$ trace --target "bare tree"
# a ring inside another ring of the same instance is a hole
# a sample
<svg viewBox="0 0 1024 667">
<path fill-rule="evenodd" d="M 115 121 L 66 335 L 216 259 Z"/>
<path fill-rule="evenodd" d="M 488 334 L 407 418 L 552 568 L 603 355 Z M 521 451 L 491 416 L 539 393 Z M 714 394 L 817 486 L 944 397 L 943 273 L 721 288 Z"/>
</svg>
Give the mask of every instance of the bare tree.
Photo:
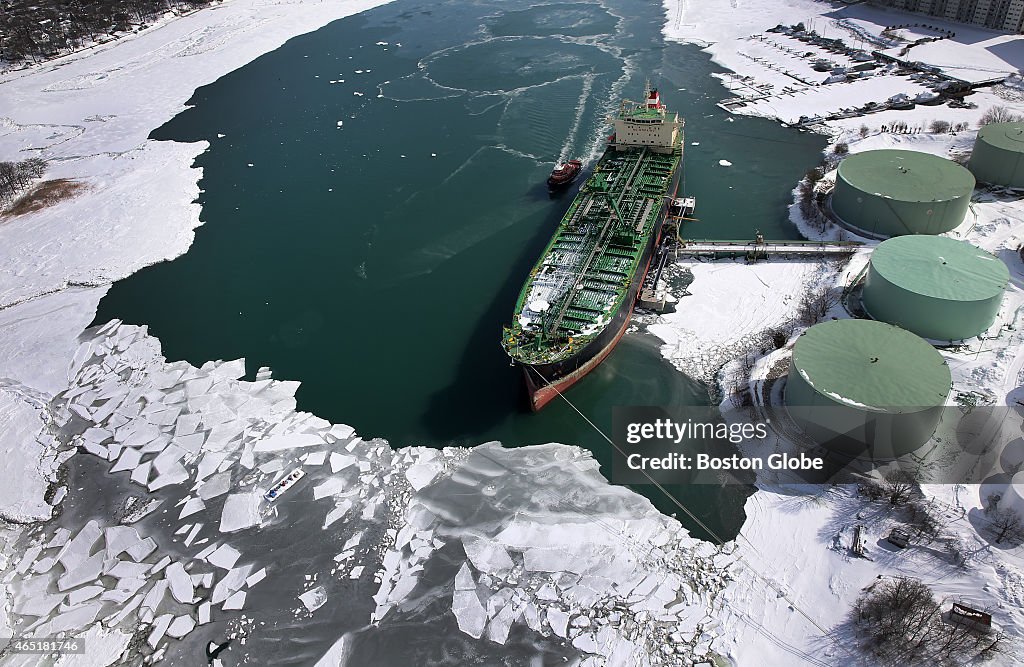
<svg viewBox="0 0 1024 667">
<path fill-rule="evenodd" d="M 932 618 L 938 615 L 939 609 L 930 589 L 919 580 L 907 578 L 897 578 L 884 580 L 867 589 L 855 604 L 854 610 L 861 626 L 870 639 L 870 645 L 877 653 L 884 655 L 898 648 L 911 650 L 927 628 Z"/>
<path fill-rule="evenodd" d="M 974 554 L 970 550 L 968 545 L 965 541 L 958 537 L 953 536 L 945 539 L 945 549 L 949 556 L 952 563 L 958 567 L 965 568 L 971 561 Z"/>
<path fill-rule="evenodd" d="M 47 165 L 46 161 L 39 158 L 30 158 L 19 162 L 0 162 L 0 204 L 4 204 L 15 197 L 35 179 L 40 178 L 45 172 Z"/>
<path fill-rule="evenodd" d="M 800 182 L 797 189 L 799 209 L 801 213 L 808 222 L 817 226 L 823 231 L 826 222 L 817 206 L 816 195 L 816 185 L 824 175 L 824 167 L 820 166 L 811 169 L 806 172 L 804 177 Z"/>
<path fill-rule="evenodd" d="M 41 158 L 33 157 L 25 160 L 20 163 L 21 167 L 24 171 L 28 178 L 32 179 L 41 177 L 45 173 L 47 166 L 47 162 Z"/>
<path fill-rule="evenodd" d="M 858 492 L 872 501 L 885 497 L 885 489 L 875 479 L 867 479 L 859 485 Z"/>
<path fill-rule="evenodd" d="M 1019 513 L 1012 509 L 1005 508 L 994 510 L 991 514 L 991 525 L 996 537 L 996 543 L 1000 543 L 1005 539 L 1009 539 L 1013 541 L 1018 541 L 1024 538 L 1024 524 Z"/>
<path fill-rule="evenodd" d="M 899 664 L 908 667 L 920 665 L 947 665 L 962 664 L 982 655 L 989 655 L 1000 651 L 1003 637 L 982 634 L 966 625 L 945 623 L 942 619 L 941 608 L 930 588 L 919 580 L 901 577 L 882 580 L 867 588 L 856 602 L 853 611 L 854 622 L 862 634 L 862 648 L 886 663 Z"/>
<path fill-rule="evenodd" d="M 978 121 L 978 126 L 982 127 L 990 123 L 1017 122 L 1023 119 L 1021 116 L 1013 113 L 1005 107 L 999 106 L 994 106 L 987 109 Z"/>
<path fill-rule="evenodd" d="M 733 407 L 739 408 L 751 405 L 753 404 L 749 383 L 749 376 L 744 376 L 738 372 L 732 380 L 729 390 L 729 400 Z"/>
<path fill-rule="evenodd" d="M 797 317 L 799 322 L 807 326 L 812 325 L 826 317 L 831 308 L 839 303 L 839 293 L 827 286 L 822 286 L 815 290 L 810 290 L 804 293 L 797 310 Z"/>
<path fill-rule="evenodd" d="M 898 469 L 884 474 L 884 487 L 888 498 L 891 505 L 899 505 L 908 501 L 918 489 L 918 484 L 910 474 L 902 469 Z"/>
<path fill-rule="evenodd" d="M 930 504 L 919 501 L 909 502 L 908 511 L 910 515 L 911 525 L 916 529 L 918 537 L 925 537 L 930 541 L 939 536 L 942 530 L 942 519 L 935 513 Z"/>
<path fill-rule="evenodd" d="M 944 120 L 933 120 L 929 127 L 929 131 L 934 134 L 948 133 L 951 129 L 951 125 L 948 121 Z"/>
</svg>

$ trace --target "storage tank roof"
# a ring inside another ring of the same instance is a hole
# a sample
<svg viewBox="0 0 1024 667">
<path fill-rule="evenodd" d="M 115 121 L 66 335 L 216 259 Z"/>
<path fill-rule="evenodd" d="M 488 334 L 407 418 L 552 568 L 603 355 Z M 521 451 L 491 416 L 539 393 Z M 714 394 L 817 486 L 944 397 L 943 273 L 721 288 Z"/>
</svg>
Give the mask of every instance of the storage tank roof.
<svg viewBox="0 0 1024 667">
<path fill-rule="evenodd" d="M 983 126 L 979 132 L 978 139 L 994 147 L 1019 153 L 1024 152 L 1024 123 L 994 123 Z"/>
<path fill-rule="evenodd" d="M 794 347 L 792 363 L 803 379 L 817 391 L 841 404 L 879 412 L 902 412 L 901 408 L 920 409 L 944 404 L 950 388 L 951 374 L 941 355 L 925 341 L 912 333 L 891 325 L 869 320 L 846 319 L 820 323 L 810 328 L 799 337 Z"/>
<path fill-rule="evenodd" d="M 888 239 L 876 247 L 871 258 L 871 265 L 878 274 L 898 287 L 921 295 L 945 300 L 966 301 L 985 300 L 1002 293 L 1009 279 L 1009 271 L 1005 264 L 996 257 L 968 243 L 940 236 L 924 235 L 907 235 Z"/>
<path fill-rule="evenodd" d="M 971 193 L 976 181 L 969 171 L 952 161 L 930 154 L 914 151 L 885 149 L 869 151 L 852 155 L 842 160 L 838 169 L 838 175 L 861 191 L 905 202 L 921 202 L 946 201 Z"/>
</svg>

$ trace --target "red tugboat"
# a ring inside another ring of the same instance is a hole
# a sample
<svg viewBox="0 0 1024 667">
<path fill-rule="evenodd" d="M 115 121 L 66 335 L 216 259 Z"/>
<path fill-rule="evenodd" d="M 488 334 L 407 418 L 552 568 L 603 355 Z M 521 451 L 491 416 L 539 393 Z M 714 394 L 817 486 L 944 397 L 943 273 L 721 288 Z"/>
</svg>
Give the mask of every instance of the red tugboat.
<svg viewBox="0 0 1024 667">
<path fill-rule="evenodd" d="M 564 163 L 557 163 L 551 173 L 547 180 L 547 185 L 549 189 L 554 190 L 564 187 L 572 183 L 578 176 L 582 168 L 582 161 L 578 159 L 574 159 Z"/>
</svg>

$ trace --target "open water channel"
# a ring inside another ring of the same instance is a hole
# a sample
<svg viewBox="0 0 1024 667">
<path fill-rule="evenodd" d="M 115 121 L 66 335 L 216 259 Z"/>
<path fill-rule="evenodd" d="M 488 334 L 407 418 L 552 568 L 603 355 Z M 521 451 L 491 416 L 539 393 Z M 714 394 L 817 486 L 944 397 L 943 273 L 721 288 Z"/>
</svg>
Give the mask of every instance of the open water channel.
<svg viewBox="0 0 1024 667">
<path fill-rule="evenodd" d="M 194 362 L 245 357 L 250 378 L 259 366 L 270 366 L 278 379 L 300 380 L 299 408 L 398 445 L 472 445 L 495 439 L 512 446 L 555 441 L 589 447 L 610 475 L 610 447 L 599 433 L 562 400 L 535 415 L 527 411 L 519 371 L 510 367 L 499 343 L 502 324 L 511 320 L 516 294 L 572 197 L 549 198 L 543 183 L 556 158 L 599 156 L 608 132 L 606 117 L 623 97 L 639 97 L 647 78 L 686 119 L 685 191 L 697 197 L 699 222 L 690 223 L 686 233 L 694 238 L 749 239 L 759 229 L 769 238 L 797 238 L 785 215 L 792 186 L 818 159 L 825 140 L 761 119 L 730 116 L 714 105 L 728 93 L 712 75 L 720 71 L 699 48 L 664 42 L 660 3 L 614 0 L 597 3 L 400 0 L 295 39 L 196 92 L 189 109 L 152 134 L 160 140 L 211 142 L 196 163 L 203 168 L 202 225 L 189 252 L 176 260 L 152 266 L 116 284 L 101 304 L 96 322 L 117 318 L 151 327 L 169 358 Z M 610 432 L 613 405 L 707 404 L 707 389 L 664 362 L 652 335 L 629 333 L 604 365 L 567 393 L 569 399 L 600 428 Z M 733 537 L 742 522 L 747 486 L 673 488 L 675 495 L 723 537 Z M 654 487 L 636 487 L 666 513 L 676 510 Z M 705 533 L 679 516 L 695 535 Z"/>
</svg>

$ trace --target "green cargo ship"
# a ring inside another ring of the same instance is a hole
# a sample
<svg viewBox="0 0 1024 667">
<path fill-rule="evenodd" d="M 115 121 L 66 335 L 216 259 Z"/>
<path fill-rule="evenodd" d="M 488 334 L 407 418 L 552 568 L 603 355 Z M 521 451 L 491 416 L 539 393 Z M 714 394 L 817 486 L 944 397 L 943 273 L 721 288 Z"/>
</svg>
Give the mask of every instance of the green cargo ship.
<svg viewBox="0 0 1024 667">
<path fill-rule="evenodd" d="M 632 309 L 678 187 L 683 149 L 683 122 L 662 104 L 658 91 L 647 86 L 643 102 L 623 101 L 613 121 L 614 131 L 600 160 L 561 220 L 549 244 L 533 268 L 518 297 L 512 324 L 504 328 L 503 346 L 515 364 L 522 367 L 532 409 L 536 411 L 591 371 L 610 353 L 627 328 Z"/>
</svg>

